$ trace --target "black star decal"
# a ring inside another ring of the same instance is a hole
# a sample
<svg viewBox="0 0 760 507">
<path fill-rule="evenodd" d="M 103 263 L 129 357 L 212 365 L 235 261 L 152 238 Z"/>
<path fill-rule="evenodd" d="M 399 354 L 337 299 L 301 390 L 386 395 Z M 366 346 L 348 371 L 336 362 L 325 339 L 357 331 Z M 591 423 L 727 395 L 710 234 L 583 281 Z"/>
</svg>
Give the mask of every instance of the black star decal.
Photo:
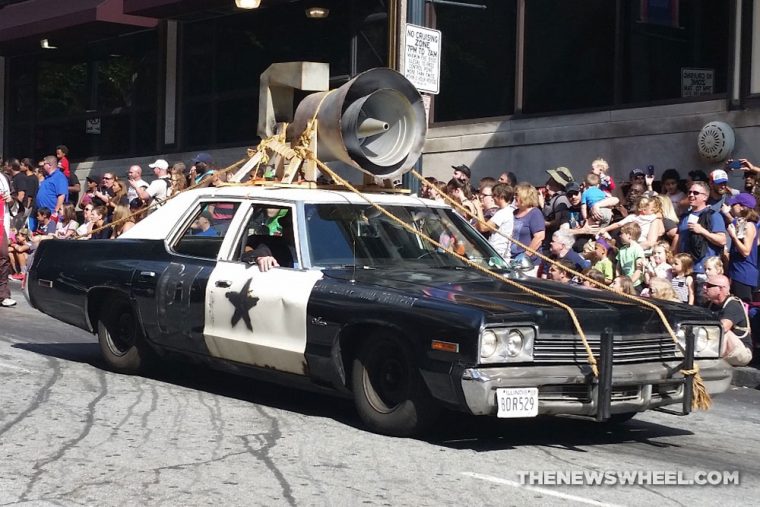
<svg viewBox="0 0 760 507">
<path fill-rule="evenodd" d="M 240 321 L 241 317 L 249 331 L 252 331 L 252 326 L 249 313 L 250 309 L 256 305 L 259 299 L 260 298 L 249 295 L 249 290 L 252 280 L 250 278 L 243 286 L 239 292 L 230 291 L 226 293 L 227 299 L 232 303 L 235 308 L 231 321 L 232 328 Z"/>
</svg>

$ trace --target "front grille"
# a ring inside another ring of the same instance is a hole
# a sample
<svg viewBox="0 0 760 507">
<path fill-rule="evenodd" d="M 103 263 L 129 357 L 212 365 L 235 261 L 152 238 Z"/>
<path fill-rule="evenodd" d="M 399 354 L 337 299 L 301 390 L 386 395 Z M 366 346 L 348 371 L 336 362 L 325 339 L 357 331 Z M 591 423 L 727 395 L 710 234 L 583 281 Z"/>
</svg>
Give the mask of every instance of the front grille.
<svg viewBox="0 0 760 507">
<path fill-rule="evenodd" d="M 558 385 L 544 385 L 539 387 L 539 401 L 570 401 L 587 403 L 592 401 L 592 389 L 590 384 L 560 384 Z M 640 397 L 640 392 L 641 388 L 638 386 L 613 386 L 611 390 L 611 401 L 637 401 Z"/>
<path fill-rule="evenodd" d="M 613 364 L 628 364 L 655 361 L 668 361 L 677 360 L 677 347 L 669 335 L 651 334 L 644 334 L 635 336 L 622 336 L 614 338 Z M 534 362 L 546 364 L 587 364 L 587 359 L 586 351 L 579 337 L 543 336 L 539 334 L 534 345 Z M 595 358 L 599 356 L 599 337 L 588 337 L 587 338 Z"/>
</svg>

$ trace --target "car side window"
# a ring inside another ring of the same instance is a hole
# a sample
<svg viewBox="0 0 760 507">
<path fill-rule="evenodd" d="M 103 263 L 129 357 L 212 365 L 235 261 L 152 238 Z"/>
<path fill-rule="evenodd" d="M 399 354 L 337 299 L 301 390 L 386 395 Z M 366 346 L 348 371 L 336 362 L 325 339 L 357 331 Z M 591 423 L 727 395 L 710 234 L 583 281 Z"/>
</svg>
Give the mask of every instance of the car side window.
<svg viewBox="0 0 760 507">
<path fill-rule="evenodd" d="M 263 246 L 276 258 L 280 267 L 295 267 L 299 265 L 296 248 L 294 233 L 293 210 L 289 207 L 283 206 L 255 204 L 241 239 L 237 252 L 237 260 L 242 260 L 245 253 L 257 251 Z"/>
<path fill-rule="evenodd" d="M 173 249 L 178 254 L 215 260 L 217 257 L 230 223 L 239 205 L 237 202 L 207 201 L 198 204 L 193 211 L 192 219 L 183 231 Z"/>
</svg>

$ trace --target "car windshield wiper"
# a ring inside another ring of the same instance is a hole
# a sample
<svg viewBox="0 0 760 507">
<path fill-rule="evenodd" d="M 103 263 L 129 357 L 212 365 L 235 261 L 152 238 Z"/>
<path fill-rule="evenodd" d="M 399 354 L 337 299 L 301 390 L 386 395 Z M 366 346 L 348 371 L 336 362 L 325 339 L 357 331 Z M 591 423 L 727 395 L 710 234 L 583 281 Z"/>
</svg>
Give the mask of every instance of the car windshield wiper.
<svg viewBox="0 0 760 507">
<path fill-rule="evenodd" d="M 330 267 L 338 269 L 354 269 L 373 270 L 378 269 L 375 267 L 366 265 L 356 264 L 344 264 L 340 265 L 330 266 Z"/>
</svg>

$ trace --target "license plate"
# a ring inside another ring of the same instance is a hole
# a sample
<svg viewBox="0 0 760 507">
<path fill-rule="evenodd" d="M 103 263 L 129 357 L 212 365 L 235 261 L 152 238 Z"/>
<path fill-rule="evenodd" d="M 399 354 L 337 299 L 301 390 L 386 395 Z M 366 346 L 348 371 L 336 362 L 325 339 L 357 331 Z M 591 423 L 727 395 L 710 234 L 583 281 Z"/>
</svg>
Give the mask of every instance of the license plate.
<svg viewBox="0 0 760 507">
<path fill-rule="evenodd" d="M 496 397 L 498 409 L 497 417 L 502 418 L 536 417 L 538 413 L 538 388 L 500 388 L 496 390 Z"/>
</svg>

